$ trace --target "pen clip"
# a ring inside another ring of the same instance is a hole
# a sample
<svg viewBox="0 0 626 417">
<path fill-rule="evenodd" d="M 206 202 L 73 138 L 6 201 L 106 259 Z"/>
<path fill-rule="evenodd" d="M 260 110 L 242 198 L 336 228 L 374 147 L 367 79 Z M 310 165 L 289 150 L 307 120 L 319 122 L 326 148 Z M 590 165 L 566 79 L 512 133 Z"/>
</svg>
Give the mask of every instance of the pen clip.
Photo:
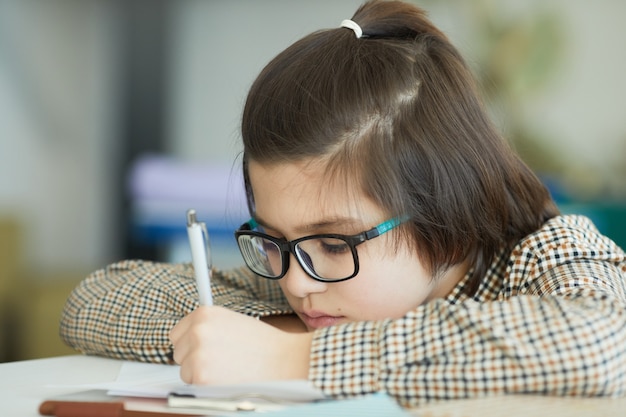
<svg viewBox="0 0 626 417">
<path fill-rule="evenodd" d="M 200 225 L 204 239 L 205 243 L 206 255 L 207 265 L 209 276 L 210 279 L 212 276 L 212 262 L 211 249 L 208 231 L 206 225 L 207 224 L 203 222 L 199 222 Z"/>
</svg>

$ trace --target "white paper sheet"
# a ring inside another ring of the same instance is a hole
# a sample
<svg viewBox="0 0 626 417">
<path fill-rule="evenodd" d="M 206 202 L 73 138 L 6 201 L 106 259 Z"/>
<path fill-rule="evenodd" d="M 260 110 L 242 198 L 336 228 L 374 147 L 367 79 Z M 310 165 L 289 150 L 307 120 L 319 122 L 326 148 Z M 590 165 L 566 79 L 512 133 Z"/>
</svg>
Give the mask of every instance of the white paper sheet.
<svg viewBox="0 0 626 417">
<path fill-rule="evenodd" d="M 271 381 L 252 383 L 214 386 L 214 385 L 205 386 L 184 384 L 179 375 L 180 368 L 178 366 L 132 362 L 125 362 L 121 367 L 117 379 L 113 382 L 99 385 L 93 388 L 107 389 L 109 395 L 161 398 L 165 398 L 172 393 L 191 395 L 201 398 L 240 399 L 260 397 L 267 397 L 278 401 L 297 402 L 305 402 L 323 399 L 322 393 L 305 380 Z"/>
</svg>

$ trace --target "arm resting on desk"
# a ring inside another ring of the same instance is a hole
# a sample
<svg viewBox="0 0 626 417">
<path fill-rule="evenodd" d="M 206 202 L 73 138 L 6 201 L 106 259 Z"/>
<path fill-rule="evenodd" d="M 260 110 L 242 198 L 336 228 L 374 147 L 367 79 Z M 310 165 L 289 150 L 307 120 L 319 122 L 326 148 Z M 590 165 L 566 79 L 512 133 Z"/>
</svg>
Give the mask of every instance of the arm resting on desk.
<svg viewBox="0 0 626 417">
<path fill-rule="evenodd" d="M 168 332 L 178 321 L 198 306 L 198 296 L 192 268 L 187 264 L 171 264 L 142 261 L 121 261 L 94 272 L 76 287 L 66 302 L 62 317 L 60 330 L 62 339 L 69 345 L 84 353 L 147 362 L 171 363 L 171 349 Z M 256 279 L 244 268 L 225 272 L 214 270 L 212 288 L 215 303 L 244 314 L 262 317 L 292 313 L 278 286 L 273 281 Z"/>
</svg>

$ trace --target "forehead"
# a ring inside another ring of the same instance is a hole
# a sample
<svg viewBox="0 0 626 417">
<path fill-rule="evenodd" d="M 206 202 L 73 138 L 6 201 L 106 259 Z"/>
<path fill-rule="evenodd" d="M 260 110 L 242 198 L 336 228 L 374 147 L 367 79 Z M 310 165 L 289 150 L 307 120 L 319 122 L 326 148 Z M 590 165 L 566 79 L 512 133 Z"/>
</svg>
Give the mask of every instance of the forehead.
<svg viewBox="0 0 626 417">
<path fill-rule="evenodd" d="M 272 225 L 301 226 L 305 224 L 322 223 L 334 218 L 348 218 L 362 220 L 365 224 L 382 218 L 382 211 L 364 193 L 356 180 L 348 175 L 342 175 L 336 172 L 330 175 L 323 160 L 310 159 L 294 162 L 263 164 L 251 160 L 248 166 L 250 182 L 254 196 L 257 215 Z"/>
</svg>

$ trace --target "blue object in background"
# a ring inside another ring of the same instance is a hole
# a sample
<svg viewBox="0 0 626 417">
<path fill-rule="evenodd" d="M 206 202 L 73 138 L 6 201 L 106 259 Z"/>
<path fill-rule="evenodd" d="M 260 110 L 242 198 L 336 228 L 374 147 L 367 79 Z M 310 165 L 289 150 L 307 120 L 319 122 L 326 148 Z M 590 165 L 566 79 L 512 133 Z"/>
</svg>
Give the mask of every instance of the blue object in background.
<svg viewBox="0 0 626 417">
<path fill-rule="evenodd" d="M 623 249 L 626 249 L 626 202 L 621 203 L 617 202 L 576 203 L 573 202 L 569 203 L 558 204 L 563 214 L 580 214 L 589 217 L 594 223 L 599 231 L 611 239 Z"/>
</svg>

